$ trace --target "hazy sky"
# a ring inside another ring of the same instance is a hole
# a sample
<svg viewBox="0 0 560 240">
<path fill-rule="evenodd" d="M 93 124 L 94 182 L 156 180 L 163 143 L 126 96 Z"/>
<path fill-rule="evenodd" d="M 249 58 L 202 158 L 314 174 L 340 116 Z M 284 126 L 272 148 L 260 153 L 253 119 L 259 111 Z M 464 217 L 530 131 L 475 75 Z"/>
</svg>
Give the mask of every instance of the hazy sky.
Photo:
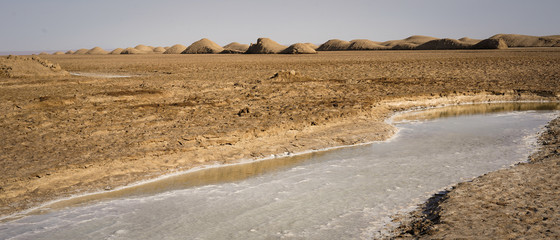
<svg viewBox="0 0 560 240">
<path fill-rule="evenodd" d="M 427 0 L 394 1 L 388 0 L 377 1 L 355 0 L 278 0 L 274 1 L 258 0 L 189 0 L 182 1 L 164 0 L 153 1 L 141 0 L 130 1 L 120 0 L 0 0 L 0 51 L 53 50 L 65 50 L 100 46 L 107 49 L 119 47 L 132 47 L 138 44 L 157 46 L 168 46 L 179 43 L 186 45 L 205 37 L 223 45 L 235 41 L 243 43 L 255 42 L 258 37 L 268 37 L 282 44 L 301 42 L 322 43 L 333 38 L 348 40 L 363 38 L 378 41 L 400 39 L 413 35 L 456 38 L 467 36 L 473 38 L 487 38 L 497 33 L 512 33 L 532 35 L 553 35 L 560 34 L 559 0 L 483 0 L 479 1 Z"/>
</svg>

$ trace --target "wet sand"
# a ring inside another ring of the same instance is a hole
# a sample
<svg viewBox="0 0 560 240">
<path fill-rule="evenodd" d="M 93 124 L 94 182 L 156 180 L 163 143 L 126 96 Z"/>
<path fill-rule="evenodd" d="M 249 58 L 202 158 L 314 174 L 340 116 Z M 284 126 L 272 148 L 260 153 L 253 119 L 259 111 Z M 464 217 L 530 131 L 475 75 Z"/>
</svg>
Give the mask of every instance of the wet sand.
<svg viewBox="0 0 560 240">
<path fill-rule="evenodd" d="M 0 212 L 4 215 L 32 207 L 47 201 L 75 194 L 113 188 L 164 174 L 210 164 L 232 163 L 244 159 L 255 159 L 277 154 L 381 140 L 391 137 L 395 129 L 384 121 L 395 111 L 418 107 L 467 102 L 537 100 L 558 101 L 560 51 L 555 49 L 512 49 L 499 51 L 330 52 L 309 56 L 216 55 L 208 56 L 197 55 L 101 56 L 45 56 L 69 72 L 98 73 L 133 76 L 129 78 L 109 78 L 74 76 L 11 78 L 1 78 L 0 85 L 2 119 L 0 123 L 3 149 L 0 163 L 5 173 L 1 178 Z"/>
</svg>

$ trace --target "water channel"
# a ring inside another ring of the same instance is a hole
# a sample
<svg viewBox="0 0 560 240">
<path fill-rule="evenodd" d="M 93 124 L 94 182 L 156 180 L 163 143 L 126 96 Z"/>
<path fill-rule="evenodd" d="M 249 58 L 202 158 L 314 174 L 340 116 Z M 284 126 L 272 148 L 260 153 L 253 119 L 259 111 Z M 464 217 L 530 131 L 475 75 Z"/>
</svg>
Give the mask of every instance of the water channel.
<svg viewBox="0 0 560 240">
<path fill-rule="evenodd" d="M 525 160 L 535 148 L 538 134 L 545 124 L 557 116 L 560 106 L 556 103 L 502 103 L 459 106 L 406 113 L 392 118 L 399 130 L 398 134 L 387 141 L 295 156 L 201 170 L 119 190 L 75 198 L 55 203 L 12 220 L 0 223 L 0 239 L 361 239 L 369 239 L 379 236 L 394 214 L 409 211 L 435 193 L 457 183 Z"/>
</svg>

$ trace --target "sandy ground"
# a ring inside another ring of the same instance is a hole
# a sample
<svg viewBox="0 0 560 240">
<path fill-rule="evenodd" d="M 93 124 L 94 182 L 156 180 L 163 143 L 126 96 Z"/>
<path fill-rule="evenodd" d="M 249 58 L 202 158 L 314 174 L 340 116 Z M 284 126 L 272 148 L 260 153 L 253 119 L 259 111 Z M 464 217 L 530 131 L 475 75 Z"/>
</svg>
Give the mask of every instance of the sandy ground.
<svg viewBox="0 0 560 240">
<path fill-rule="evenodd" d="M 113 188 L 176 171 L 203 165 L 235 162 L 241 159 L 254 159 L 276 154 L 386 139 L 393 134 L 394 128 L 383 121 L 394 112 L 414 107 L 454 103 L 511 100 L 557 100 L 560 92 L 560 49 L 548 48 L 528 49 L 448 51 L 427 51 L 323 52 L 311 55 L 152 55 L 82 56 L 70 55 L 42 56 L 71 73 L 87 73 L 86 76 L 68 76 L 0 77 L 0 147 L 0 165 L 4 173 L 0 177 L 0 213 L 4 215 L 35 206 L 39 203 L 74 194 Z M 107 78 L 110 74 L 131 77 Z"/>
</svg>

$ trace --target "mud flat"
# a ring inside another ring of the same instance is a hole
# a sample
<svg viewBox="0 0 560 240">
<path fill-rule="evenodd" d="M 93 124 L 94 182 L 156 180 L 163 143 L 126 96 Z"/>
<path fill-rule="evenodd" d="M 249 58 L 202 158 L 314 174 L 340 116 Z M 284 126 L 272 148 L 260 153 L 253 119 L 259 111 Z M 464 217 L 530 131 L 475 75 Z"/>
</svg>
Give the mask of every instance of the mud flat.
<svg viewBox="0 0 560 240">
<path fill-rule="evenodd" d="M 55 199 L 81 193 L 110 189 L 170 173 L 207 165 L 229 163 L 266 157 L 272 154 L 292 153 L 335 146 L 348 145 L 386 139 L 393 134 L 394 128 L 384 121 L 395 111 L 418 107 L 467 102 L 508 101 L 558 101 L 560 70 L 560 50 L 552 48 L 478 51 L 323 52 L 306 56 L 220 55 L 205 56 L 195 55 L 55 55 L 43 57 L 69 72 L 94 73 L 132 76 L 125 78 L 66 76 L 0 77 L 0 84 L 0 146 L 0 165 L 5 172 L 0 178 L 0 214 L 6 215 Z"/>
</svg>

